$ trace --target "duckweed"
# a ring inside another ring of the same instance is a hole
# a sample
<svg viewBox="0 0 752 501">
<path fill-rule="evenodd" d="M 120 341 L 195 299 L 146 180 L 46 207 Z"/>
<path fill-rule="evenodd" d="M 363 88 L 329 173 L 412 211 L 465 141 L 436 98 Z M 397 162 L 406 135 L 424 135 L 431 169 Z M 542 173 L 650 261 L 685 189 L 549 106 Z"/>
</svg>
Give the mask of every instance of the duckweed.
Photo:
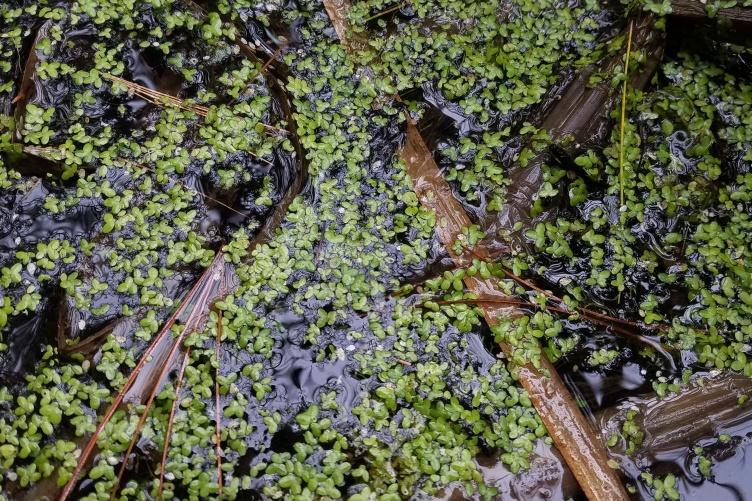
<svg viewBox="0 0 752 501">
<path fill-rule="evenodd" d="M 560 361 L 585 351 L 582 370 L 615 371 L 626 358 L 615 341 L 584 347 L 600 327 L 577 309 L 596 305 L 685 355 L 692 369 L 728 369 L 752 375 L 748 354 L 752 300 L 749 277 L 750 127 L 752 88 L 746 79 L 688 49 L 666 56 L 650 90 L 627 95 L 625 205 L 618 205 L 619 131 L 613 128 L 604 145 L 577 145 L 571 159 L 553 155 L 541 165 L 541 183 L 528 207 L 535 222 L 521 231 L 521 248 L 486 229 L 510 198 L 515 166 L 529 166 L 542 152 L 559 148 L 537 120 L 575 73 L 620 48 L 611 36 L 621 21 L 612 9 L 591 0 L 560 6 L 558 2 L 355 1 L 347 14 L 353 35 L 368 42 L 352 55 L 339 43 L 320 2 L 222 0 L 210 6 L 183 0 L 114 1 L 18 2 L 0 8 L 4 34 L 0 39 L 0 222 L 8 224 L 0 237 L 0 468 L 3 496 L 54 495 L 70 481 L 82 449 L 149 344 L 217 253 L 223 254 L 231 285 L 194 331 L 177 321 L 169 335 L 186 334 L 179 358 L 187 357 L 182 381 L 176 365 L 164 381 L 137 381 L 137 387 L 156 386 L 154 405 L 146 412 L 147 388 L 119 407 L 96 440 L 97 451 L 76 492 L 82 499 L 158 497 L 171 498 L 386 499 L 433 496 L 450 487 L 488 500 L 501 494 L 480 468 L 479 456 L 490 454 L 516 474 L 529 468 L 535 443 L 551 440 L 515 374 L 520 365 Z M 470 265 L 448 270 L 432 212 L 421 206 L 398 153 L 405 108 L 418 118 L 454 192 L 476 218 L 450 249 Z M 464 281 L 471 277 L 496 280 L 498 290 L 522 307 L 489 330 Z M 672 472 L 659 477 L 644 469 L 637 479 L 657 499 L 678 499 L 680 482 Z M 645 438 L 632 411 L 607 444 L 623 439 L 631 455 Z M 674 373 L 655 377 L 648 384 L 661 397 L 683 387 Z M 698 471 L 711 478 L 712 465 L 699 448 L 694 450 Z M 479 260 L 473 250 L 489 242 L 496 244 L 493 261 Z M 670 2 L 645 1 L 643 10 L 670 15 Z M 650 348 L 639 355 L 657 365 L 661 355 Z M 709 14 L 738 2 L 715 2 L 706 4 Z M 563 298 L 555 313 L 550 288 Z M 595 75 L 616 85 L 624 76 Z M 136 433 L 139 439 L 129 458 L 124 455 Z M 510 345 L 510 356 L 503 357 L 496 343 Z"/>
</svg>

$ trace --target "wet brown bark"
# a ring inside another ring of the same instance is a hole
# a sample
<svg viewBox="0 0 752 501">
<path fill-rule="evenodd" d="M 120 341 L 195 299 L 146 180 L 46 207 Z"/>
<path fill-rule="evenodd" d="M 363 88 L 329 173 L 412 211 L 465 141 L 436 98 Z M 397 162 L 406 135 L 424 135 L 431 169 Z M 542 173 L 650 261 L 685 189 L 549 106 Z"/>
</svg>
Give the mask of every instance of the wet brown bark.
<svg viewBox="0 0 752 501">
<path fill-rule="evenodd" d="M 347 14 L 351 6 L 350 0 L 323 0 L 323 3 L 337 36 L 344 47 L 348 52 L 353 53 L 366 47 L 367 41 L 362 33 L 353 33 L 347 19 Z"/>
<path fill-rule="evenodd" d="M 547 114 L 540 127 L 549 133 L 552 142 L 567 154 L 573 157 L 588 148 L 602 144 L 607 139 L 610 129 L 610 114 L 620 97 L 620 89 L 613 86 L 609 78 L 622 70 L 624 52 L 619 53 L 581 71 L 567 87 L 561 97 Z M 517 223 L 523 222 L 523 232 L 533 223 L 530 210 L 543 181 L 542 165 L 551 158 L 549 152 L 545 150 L 534 157 L 524 166 L 518 164 L 512 167 L 509 172 L 510 184 L 507 190 L 507 201 L 495 219 L 486 230 L 487 234 L 497 235 L 500 231 L 511 232 Z M 653 28 L 653 18 L 648 16 L 636 22 L 633 38 L 633 54 L 643 52 L 646 57 L 644 64 L 630 77 L 630 88 L 641 89 L 646 87 L 657 68 L 663 54 L 663 34 Z M 594 74 L 604 75 L 604 80 L 594 85 L 587 84 Z M 628 29 L 624 29 L 622 35 L 627 37 Z"/>
<path fill-rule="evenodd" d="M 530 365 L 519 367 L 518 377 L 557 447 L 590 500 L 627 500 L 628 496 L 616 472 L 607 465 L 608 458 L 606 450 L 588 424 L 550 362 L 542 357 L 542 372 Z M 464 238 L 463 231 L 473 223 L 453 194 L 451 188 L 441 174 L 414 121 L 407 114 L 407 131 L 406 142 L 400 153 L 412 181 L 414 190 L 422 205 L 432 210 L 436 216 L 436 232 L 457 266 L 463 267 L 473 260 L 456 254 L 453 250 L 455 241 Z M 324 0 L 324 4 L 341 42 L 351 51 L 353 44 L 347 36 L 348 29 L 346 18 L 347 0 Z M 500 295 L 493 281 L 472 277 L 465 277 L 465 284 L 468 289 L 480 295 Z M 488 325 L 495 325 L 502 316 L 515 313 L 515 309 L 484 305 L 482 309 Z M 509 345 L 501 345 L 506 354 L 511 352 Z M 490 260 L 490 255 L 479 255 Z"/>
<path fill-rule="evenodd" d="M 346 0 L 325 0 L 324 3 L 325 8 L 339 39 L 342 41 L 348 40 L 348 24 L 346 19 L 347 13 L 350 8 L 350 3 Z"/>
<path fill-rule="evenodd" d="M 738 398 L 743 395 L 752 396 L 752 379 L 744 375 L 731 372 L 725 372 L 717 376 L 692 382 L 678 393 L 661 399 L 655 393 L 629 400 L 615 409 L 608 409 L 596 418 L 605 438 L 614 433 L 619 434 L 628 410 L 637 409 L 636 421 L 645 434 L 645 438 L 635 451 L 634 457 L 638 462 L 654 463 L 658 457 L 667 452 L 688 447 L 702 439 L 711 437 L 717 434 L 719 429 L 747 421 L 752 415 L 752 404 L 738 405 Z M 612 452 L 618 455 L 625 455 L 624 443 L 616 445 Z"/>
<path fill-rule="evenodd" d="M 517 375 L 558 449 L 588 498 L 594 500 L 608 500 L 629 499 L 616 472 L 607 465 L 608 457 L 606 449 L 592 430 L 554 368 L 546 358 L 542 356 L 541 371 L 529 364 L 518 368 Z M 414 122 L 408 117 L 406 143 L 400 154 L 406 164 L 408 174 L 412 180 L 416 194 L 421 203 L 436 214 L 436 233 L 459 268 L 468 265 L 471 259 L 457 254 L 453 251 L 455 241 L 463 239 L 463 230 L 472 224 L 469 217 L 452 193 L 451 188 L 441 175 L 430 151 L 425 144 Z M 465 285 L 469 290 L 479 295 L 500 295 L 492 280 L 486 280 L 475 277 L 465 277 Z M 517 309 L 488 305 L 481 305 L 488 325 L 495 325 L 502 318 L 515 313 Z M 474 250 L 482 257 L 488 257 L 484 248 Z M 511 354 L 511 348 L 502 343 L 504 353 Z"/>
<path fill-rule="evenodd" d="M 697 0 L 672 0 L 671 3 L 673 16 L 700 18 L 708 17 L 705 4 Z M 747 23 L 752 23 L 752 8 L 735 7 L 721 9 L 717 12 L 716 17 L 726 18 L 732 21 Z"/>
</svg>

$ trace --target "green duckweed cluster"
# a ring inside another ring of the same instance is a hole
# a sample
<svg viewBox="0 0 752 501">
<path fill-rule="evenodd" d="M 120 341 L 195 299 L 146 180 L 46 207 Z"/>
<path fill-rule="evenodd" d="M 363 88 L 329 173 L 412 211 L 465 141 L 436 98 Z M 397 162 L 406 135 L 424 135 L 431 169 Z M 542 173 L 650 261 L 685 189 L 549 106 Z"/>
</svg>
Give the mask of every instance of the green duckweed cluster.
<svg viewBox="0 0 752 501">
<path fill-rule="evenodd" d="M 749 114 L 752 97 L 748 81 L 733 68 L 725 68 L 697 53 L 681 49 L 660 66 L 648 93 L 629 89 L 623 144 L 618 125 L 612 129 L 610 142 L 601 152 L 590 148 L 568 164 L 546 166 L 551 186 L 544 185 L 538 196 L 545 200 L 543 208 L 564 207 L 556 218 L 548 217 L 526 233 L 531 249 L 519 256 L 531 269 L 545 276 L 566 293 L 565 299 L 575 305 L 593 302 L 610 306 L 622 318 L 632 319 L 645 326 L 645 332 L 660 339 L 668 350 L 682 354 L 685 372 L 659 376 L 650 384 L 659 397 L 679 392 L 693 371 L 728 369 L 750 375 L 751 366 L 748 360 L 750 316 L 749 268 L 750 234 L 749 178 L 750 158 Z M 658 499 L 679 499 L 673 475 L 660 480 L 647 473 L 642 479 Z M 629 444 L 628 453 L 641 443 L 643 432 L 627 417 L 622 434 Z M 589 361 L 607 360 L 616 344 L 592 353 Z M 650 348 L 644 352 L 666 371 L 665 360 Z M 624 147 L 624 176 L 620 176 L 620 150 Z M 615 109 L 612 114 L 615 124 L 621 110 Z M 619 200 L 622 188 L 626 199 L 623 206 Z M 709 459 L 703 458 L 703 469 L 707 470 Z"/>
<path fill-rule="evenodd" d="M 437 145 L 441 155 L 438 160 L 467 202 L 489 211 L 498 211 L 505 200 L 504 188 L 509 182 L 505 168 L 520 152 L 509 151 L 509 142 L 512 136 L 532 135 L 536 129 L 522 119 L 547 99 L 563 73 L 572 72 L 597 59 L 602 50 L 598 42 L 598 35 L 608 23 L 597 2 L 579 2 L 570 6 L 563 6 L 547 1 L 522 1 L 503 5 L 496 1 L 465 2 L 448 0 L 411 2 L 407 5 L 396 1 L 368 0 L 354 2 L 348 16 L 354 33 L 367 38 L 368 46 L 358 52 L 358 61 L 373 68 L 378 74 L 390 76 L 389 85 L 380 90 L 388 95 L 421 89 L 426 102 L 442 111 L 434 120 L 451 118 L 460 124 L 458 137 L 450 136 Z"/>
<path fill-rule="evenodd" d="M 536 441 L 551 439 L 514 376 L 514 366 L 571 354 L 594 329 L 582 316 L 547 312 L 548 295 L 524 288 L 508 274 L 532 276 L 559 288 L 571 309 L 595 301 L 647 325 L 661 325 L 660 340 L 696 357 L 696 365 L 749 372 L 749 218 L 750 84 L 687 52 L 662 63 L 654 92 L 630 92 L 623 208 L 619 206 L 618 130 L 614 129 L 604 150 L 592 148 L 570 162 L 550 161 L 533 208 L 535 215 L 555 214 L 526 231 L 528 251 L 444 272 L 447 255 L 434 233 L 435 217 L 419 203 L 398 154 L 405 106 L 416 115 L 456 124 L 452 132 L 428 138 L 462 202 L 491 218 L 507 199 L 508 171 L 550 144 L 547 134 L 533 125 L 565 79 L 619 45 L 602 43 L 616 17 L 597 2 L 557 2 L 355 1 L 347 16 L 354 36 L 368 41 L 353 55 L 339 42 L 321 2 L 222 0 L 209 6 L 184 0 L 78 0 L 66 5 L 19 1 L 0 8 L 5 34 L 0 39 L 0 159 L 0 201 L 17 208 L 0 252 L 0 369 L 4 378 L 0 391 L 0 497 L 54 495 L 68 482 L 83 447 L 155 334 L 219 250 L 237 279 L 231 292 L 214 303 L 203 327 L 185 336 L 184 347 L 139 431 L 144 401 L 122 404 L 97 439 L 97 452 L 76 495 L 86 499 L 148 499 L 242 498 L 387 500 L 431 496 L 459 486 L 467 495 L 492 498 L 499 493 L 483 476 L 477 457 L 490 454 L 514 473 L 526 468 Z M 530 302 L 530 311 L 488 329 L 462 282 L 466 276 L 494 277 L 507 296 Z M 260 232 L 284 197 L 287 175 L 304 175 L 307 181 L 269 233 Z M 35 94 L 18 99 L 23 46 L 36 53 Z M 644 473 L 642 481 L 658 498 L 675 499 L 677 478 Z M 591 350 L 584 359 L 591 368 L 616 366 L 622 358 L 612 345 Z M 621 429 L 633 450 L 644 438 L 630 416 Z M 665 377 L 654 385 L 657 392 L 679 391 L 679 380 Z M 466 234 L 473 244 L 484 238 L 482 217 Z M 123 457 L 137 430 L 140 437 L 130 458 Z M 499 340 L 512 346 L 509 358 L 500 355 Z M 128 467 L 122 483 L 115 479 L 124 460 Z M 177 379 L 181 356 L 186 357 L 184 379 Z M 708 460 L 697 451 L 698 466 L 709 471 Z M 145 100 L 143 88 L 165 93 Z M 169 335 L 180 336 L 185 326 L 177 322 Z M 167 433 L 174 401 L 177 411 Z"/>
<path fill-rule="evenodd" d="M 239 281 L 232 294 L 218 301 L 203 330 L 189 334 L 184 344 L 190 348 L 182 390 L 177 395 L 175 375 L 158 393 L 117 496 L 125 498 L 158 493 L 159 479 L 136 466 L 165 471 L 164 496 L 196 499 L 219 496 L 213 395 L 216 378 L 221 408 L 222 497 L 232 498 L 251 491 L 269 498 L 399 498 L 455 485 L 488 498 L 496 491 L 483 480 L 475 456 L 493 450 L 514 472 L 526 466 L 535 442 L 547 433 L 504 363 L 484 349 L 478 313 L 469 304 L 422 309 L 414 299 L 463 298 L 465 293 L 439 279 L 419 287 L 419 296 L 390 297 L 436 253 L 433 215 L 420 207 L 396 154 L 397 142 L 385 141 L 378 129 L 400 126 L 396 106 L 376 106 L 379 92 L 358 74 L 339 43 L 332 43 L 325 11 L 312 3 L 295 12 L 306 45 L 285 51 L 286 85 L 310 186 L 293 201 L 272 238 L 248 251 L 263 211 L 229 234 L 222 248 Z M 73 15 L 52 10 L 60 32 L 91 21 L 107 42 L 86 44 L 101 61 L 101 67 L 86 70 L 54 64 L 59 50 L 75 51 L 75 40 L 52 41 L 39 77 L 76 90 L 60 101 L 82 113 L 57 116 L 58 106 L 28 103 L 19 144 L 12 119 L 7 120 L 6 147 L 65 167 L 37 181 L 45 189 L 38 211 L 58 221 L 90 200 L 102 220 L 76 239 L 43 241 L 9 255 L 3 277 L 7 291 L 21 290 L 35 270 L 45 270 L 45 287 L 59 287 L 74 320 L 64 346 L 50 345 L 18 382 L 4 389 L 2 445 L 5 492 L 54 492 L 69 480 L 78 452 L 97 425 L 97 415 L 116 392 L 169 311 L 181 299 L 168 293 L 194 278 L 217 251 L 218 230 L 205 231 L 210 202 L 201 203 L 196 178 L 215 185 L 215 195 L 265 184 L 251 178 L 258 157 L 276 160 L 269 152 L 293 150 L 286 137 L 266 134 L 261 122 L 284 129 L 285 121 L 270 111 L 270 84 L 257 74 L 261 63 L 245 61 L 235 48 L 236 27 L 256 11 L 244 4 L 218 6 L 218 12 L 199 13 L 178 2 L 151 2 L 147 7 L 156 26 L 126 12 L 127 3 L 94 13 L 92 3 L 76 2 Z M 134 80 L 125 51 L 148 48 L 166 54 L 168 68 L 181 80 L 181 107 L 159 102 L 138 115 L 149 124 L 121 137 L 120 129 L 136 97 L 104 75 Z M 90 482 L 81 498 L 108 497 L 144 406 L 130 404 L 117 411 L 97 440 L 98 453 L 86 475 Z M 32 312 L 49 307 L 41 284 L 27 300 L 10 291 L 6 332 Z M 74 352 L 96 326 L 116 322 L 93 356 Z M 91 110 L 103 108 L 116 115 L 112 129 L 76 127 Z M 153 463 L 152 452 L 162 450 L 173 400 L 179 400 L 166 464 Z M 224 69 L 211 86 L 189 84 L 202 76 L 199 67 L 213 65 Z M 28 186 L 27 175 L 7 166 L 8 190 Z M 47 13 L 22 7 L 8 23 L 24 15 L 46 20 Z M 303 380 L 284 367 L 305 359 Z M 223 326 L 219 365 L 213 347 L 219 323 Z M 201 39 L 207 48 L 182 46 L 180 37 Z M 106 280 L 92 271 L 92 262 L 111 271 Z M 268 16 L 252 21 L 270 25 Z M 195 106 L 209 108 L 204 117 Z"/>
<path fill-rule="evenodd" d="M 243 205 L 237 205 L 257 222 L 247 224 L 251 232 L 282 194 L 272 185 L 271 160 L 275 151 L 290 152 L 293 148 L 285 134 L 269 133 L 269 127 L 283 128 L 286 117 L 275 116 L 268 86 L 259 72 L 261 64 L 239 56 L 231 26 L 213 33 L 210 19 L 200 17 L 178 4 L 146 3 L 133 10 L 129 3 L 98 10 L 90 3 L 74 1 L 70 10 L 36 5 L 5 10 L 6 23 L 24 25 L 31 16 L 43 24 L 30 50 L 38 62 L 32 75 L 23 74 L 37 91 L 21 100 L 2 131 L 2 144 L 18 170 L 5 169 L 5 189 L 24 201 L 25 214 L 13 226 L 15 255 L 9 256 L 2 271 L 5 291 L 0 326 L 5 326 L 9 318 L 35 311 L 42 301 L 40 292 L 46 284 L 59 280 L 65 296 L 58 307 L 69 310 L 68 342 L 74 343 L 81 331 L 90 332 L 119 316 L 145 315 L 145 308 L 172 306 L 175 286 L 192 280 L 198 270 L 209 263 L 221 237 L 217 227 L 202 223 L 217 207 L 212 198 L 202 201 L 199 194 L 209 192 L 227 200 L 227 194 L 242 190 Z M 155 85 L 166 93 L 182 91 L 180 107 L 168 103 L 152 106 L 110 78 L 127 74 L 134 84 Z M 45 219 L 52 228 L 58 221 L 83 220 L 85 227 L 62 239 L 39 240 L 26 232 L 32 219 Z M 53 161 L 56 167 L 39 181 L 12 177 L 39 162 Z M 2 39 L 14 51 L 23 45 L 19 38 Z M 199 61 L 203 70 L 216 74 L 208 83 L 198 71 Z M 208 110 L 201 117 L 192 104 Z M 7 89 L 4 99 L 9 102 L 14 89 Z"/>
<path fill-rule="evenodd" d="M 641 322 L 660 327 L 662 338 L 679 349 L 696 351 L 699 364 L 749 373 L 745 352 L 749 337 L 750 292 L 748 286 L 749 215 L 748 204 L 750 139 L 746 123 L 751 103 L 749 85 L 712 64 L 682 52 L 675 61 L 668 61 L 660 68 L 661 91 L 647 94 L 634 92 L 630 98 L 629 119 L 625 127 L 624 206 L 619 207 L 619 132 L 615 129 L 602 157 L 591 151 L 575 160 L 576 166 L 602 165 L 596 176 L 573 169 L 558 178 L 556 192 L 570 201 L 572 215 L 540 223 L 527 234 L 537 253 L 548 256 L 555 262 L 566 262 L 569 269 L 585 278 L 581 282 L 564 279 L 558 283 L 575 299 L 582 300 L 583 292 L 628 311 L 629 304 L 637 304 Z M 582 182 L 594 187 L 583 197 L 571 198 L 572 186 Z M 679 316 L 669 313 L 677 300 L 682 301 Z M 680 300 L 674 291 L 680 287 L 686 296 Z M 596 187 L 600 180 L 607 188 L 602 191 Z"/>
</svg>

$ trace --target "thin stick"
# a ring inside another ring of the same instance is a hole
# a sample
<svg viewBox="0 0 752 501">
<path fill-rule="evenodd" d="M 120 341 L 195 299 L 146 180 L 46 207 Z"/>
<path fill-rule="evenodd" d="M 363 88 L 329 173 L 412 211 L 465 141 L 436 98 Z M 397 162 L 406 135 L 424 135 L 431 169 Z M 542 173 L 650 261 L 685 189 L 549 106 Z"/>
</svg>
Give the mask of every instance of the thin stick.
<svg viewBox="0 0 752 501">
<path fill-rule="evenodd" d="M 633 28 L 633 21 L 630 21 L 624 70 L 624 79 L 622 93 L 620 127 L 619 162 L 620 201 L 620 205 L 624 207 L 624 140 L 626 116 L 626 109 L 628 82 L 629 60 L 630 60 Z"/>
<path fill-rule="evenodd" d="M 208 107 L 196 104 L 186 104 L 185 101 L 179 98 L 138 84 L 113 75 L 105 74 L 105 78 L 118 83 L 126 87 L 133 92 L 151 103 L 156 105 L 165 104 L 171 105 L 184 110 L 193 112 L 202 117 L 206 117 L 209 111 Z M 260 122 L 258 123 L 265 128 L 279 133 L 288 134 L 288 130 Z"/>
<path fill-rule="evenodd" d="M 390 8 L 384 10 L 364 20 L 367 22 L 380 17 L 389 13 L 400 9 L 407 5 L 409 3 L 406 1 L 403 2 Z"/>
<path fill-rule="evenodd" d="M 168 335 L 173 325 L 186 309 L 192 297 L 200 287 L 207 284 L 200 278 L 190 290 L 185 299 L 178 308 L 170 317 L 139 360 L 123 386 L 110 405 L 97 428 L 90 438 L 77 460 L 77 464 L 71 476 L 60 495 L 59 501 L 66 501 L 70 495 L 85 465 L 90 458 L 97 444 L 97 440 L 123 401 L 126 395 L 137 379 L 139 374 L 163 339 Z M 224 265 L 224 256 L 220 251 L 212 264 L 204 271 L 212 276 L 218 263 Z M 185 329 L 175 341 L 176 346 L 180 344 L 189 329 Z M 201 299 L 208 294 L 203 290 L 200 295 Z"/>
<path fill-rule="evenodd" d="M 216 310 L 218 318 L 217 321 L 217 330 L 215 348 L 216 363 L 215 374 L 215 432 L 215 452 L 217 464 L 217 469 L 219 492 L 219 496 L 222 497 L 223 487 L 222 462 L 221 455 L 221 420 L 220 397 L 219 374 L 220 376 L 220 355 L 222 331 L 222 314 L 221 310 Z"/>
<path fill-rule="evenodd" d="M 189 105 L 183 100 L 174 96 L 157 91 L 141 85 L 110 74 L 104 74 L 105 78 L 122 85 L 153 104 L 169 104 L 184 110 L 193 112 L 203 117 L 207 115 L 209 109 L 205 106 L 194 104 Z"/>
<path fill-rule="evenodd" d="M 192 191 L 202 196 L 207 199 L 212 201 L 237 214 L 245 218 L 247 215 L 222 202 L 221 201 L 203 193 L 198 192 L 198 190 L 193 189 Z"/>
<path fill-rule="evenodd" d="M 110 501 L 114 500 L 116 494 L 126 467 L 128 459 L 140 435 L 154 400 L 159 390 L 161 382 L 172 367 L 172 363 L 181 344 L 181 340 L 185 337 L 186 332 L 195 332 L 192 323 L 194 317 L 194 312 L 198 310 L 192 310 L 181 334 L 178 341 L 174 343 L 169 353 L 166 361 L 161 371 L 145 405 L 145 409 L 137 425 L 125 454 L 118 473 L 116 481 L 111 492 Z M 201 294 L 198 299 L 197 304 L 203 304 L 209 300 L 210 292 L 211 288 L 206 288 Z M 222 278 L 222 285 L 224 288 L 224 278 Z"/>
<path fill-rule="evenodd" d="M 580 314 L 586 319 L 600 324 L 609 326 L 613 323 L 621 324 L 635 329 L 646 328 L 655 328 L 655 326 L 643 326 L 631 321 L 614 317 L 590 310 L 578 308 L 574 311 L 564 307 L 549 305 L 542 306 L 536 303 L 514 298 L 496 298 L 480 297 L 478 298 L 455 300 L 443 300 L 433 301 L 437 304 L 442 305 L 487 303 L 492 304 L 501 304 L 520 307 L 524 308 L 529 307 L 538 309 L 542 309 L 566 315 Z M 623 327 L 614 327 L 626 332 Z"/>
<path fill-rule="evenodd" d="M 262 65 L 259 71 L 260 74 L 263 74 L 282 52 L 287 46 L 287 41 L 285 43 L 278 47 L 268 60 Z"/>
<path fill-rule="evenodd" d="M 566 304 L 564 300 L 560 297 L 547 290 L 541 288 L 532 282 L 516 275 L 507 269 L 502 267 L 502 271 L 513 280 L 519 284 L 529 289 L 537 292 L 552 300 L 562 304 Z M 614 317 L 589 309 L 582 307 L 577 307 L 578 312 L 586 316 L 600 317 L 600 319 L 615 323 L 619 323 L 634 328 L 643 328 L 650 329 L 661 328 L 657 326 L 641 325 L 631 321 Z M 488 261 L 484 259 L 479 253 L 469 247 L 467 250 L 473 255 L 480 260 Z"/>
<path fill-rule="evenodd" d="M 265 123 L 259 122 L 260 125 L 265 128 L 271 131 L 284 135 L 288 135 L 289 131 L 285 129 L 267 124 Z"/>
<path fill-rule="evenodd" d="M 185 189 L 214 202 L 239 215 L 245 217 L 248 215 L 239 211 L 217 199 L 210 196 L 203 192 L 200 192 L 194 188 L 184 183 L 178 179 L 173 179 L 176 183 Z M 156 169 L 148 165 L 142 164 L 126 159 L 118 158 L 118 160 L 135 167 L 142 168 L 156 174 Z M 256 154 L 250 153 L 255 157 L 259 158 Z"/>
<path fill-rule="evenodd" d="M 568 309 L 551 305 L 547 305 L 543 308 L 547 311 L 565 315 L 571 315 L 575 313 L 581 313 L 586 320 L 610 328 L 615 332 L 624 336 L 636 339 L 652 347 L 663 351 L 665 349 L 661 343 L 644 335 L 639 334 L 617 325 L 613 325 L 613 323 L 618 323 L 620 319 L 601 314 L 594 316 L 584 312 L 597 313 L 590 310 L 572 312 Z M 489 298 L 482 297 L 474 299 L 448 300 L 435 301 L 436 304 L 442 305 L 465 304 L 471 305 L 496 304 L 508 306 L 512 306 L 523 309 L 527 307 L 541 309 L 541 305 L 514 298 Z M 636 328 L 641 327 L 632 322 L 624 321 L 632 325 Z"/>
<path fill-rule="evenodd" d="M 175 394 L 175 398 L 172 404 L 163 446 L 161 466 L 160 468 L 159 483 L 157 494 L 157 499 L 162 501 L 163 497 L 164 481 L 165 467 L 167 460 L 169 448 L 175 416 L 180 400 L 180 395 L 184 379 L 185 370 L 188 364 L 190 355 L 190 347 L 188 347 L 185 354 L 176 383 Z"/>
<path fill-rule="evenodd" d="M 122 480 L 129 457 L 140 435 L 153 403 L 159 390 L 160 384 L 171 368 L 174 356 L 181 344 L 175 343 L 171 350 L 167 361 L 159 374 L 157 382 L 151 392 L 148 399 L 144 410 L 132 435 L 131 440 L 122 460 L 115 483 L 111 491 L 110 497 L 110 501 L 114 500 L 117 492 Z"/>
</svg>

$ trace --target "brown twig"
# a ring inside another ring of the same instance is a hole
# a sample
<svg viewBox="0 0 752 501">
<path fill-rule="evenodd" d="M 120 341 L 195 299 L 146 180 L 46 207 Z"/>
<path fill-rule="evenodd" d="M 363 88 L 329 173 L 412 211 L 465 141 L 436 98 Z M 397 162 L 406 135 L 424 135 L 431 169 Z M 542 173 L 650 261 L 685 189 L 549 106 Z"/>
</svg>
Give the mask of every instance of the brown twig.
<svg viewBox="0 0 752 501">
<path fill-rule="evenodd" d="M 369 22 L 373 20 L 395 11 L 400 9 L 408 5 L 409 1 L 404 1 L 399 4 L 383 10 L 379 12 L 372 16 L 371 16 L 364 20 L 365 22 Z"/>
<path fill-rule="evenodd" d="M 175 182 L 183 188 L 196 194 L 197 195 L 216 203 L 229 210 L 243 217 L 248 215 L 239 211 L 217 199 L 203 192 L 201 192 L 177 179 L 172 179 Z M 125 159 L 119 158 L 118 160 L 138 168 L 142 168 L 156 174 L 156 169 L 153 167 L 135 162 Z M 257 158 L 261 158 L 250 152 L 248 152 Z M 265 160 L 263 160 L 271 165 L 274 165 Z"/>
<path fill-rule="evenodd" d="M 268 68 L 281 54 L 287 47 L 288 43 L 286 42 L 278 47 L 268 60 L 263 64 L 259 70 L 259 74 L 263 74 Z"/>
<path fill-rule="evenodd" d="M 110 74 L 105 74 L 104 77 L 109 80 L 124 86 L 135 94 L 155 105 L 162 105 L 167 104 L 181 109 L 187 111 L 193 112 L 200 116 L 204 117 L 208 114 L 209 108 L 198 104 L 186 104 L 186 101 L 177 97 L 155 90 Z"/>
<path fill-rule="evenodd" d="M 36 95 L 36 91 L 35 82 L 38 76 L 37 69 L 39 62 L 46 59 L 44 53 L 38 49 L 41 43 L 49 37 L 49 32 L 55 24 L 55 20 L 49 19 L 42 24 L 37 30 L 26 60 L 17 95 L 13 99 L 11 104 L 16 107 L 14 114 L 15 119 L 12 139 L 18 143 L 21 139 L 19 127 L 23 124 L 23 119 L 28 101 Z"/>
<path fill-rule="evenodd" d="M 531 308 L 544 309 L 547 311 L 564 315 L 581 314 L 583 318 L 599 325 L 607 327 L 620 334 L 637 340 L 654 348 L 664 351 L 665 347 L 659 342 L 649 337 L 629 330 L 613 324 L 623 322 L 636 329 L 650 327 L 636 324 L 636 323 L 620 319 L 589 310 L 578 308 L 575 312 L 566 308 L 547 304 L 544 306 L 531 302 L 515 298 L 495 298 L 479 297 L 479 298 L 452 300 L 435 300 L 435 304 L 444 305 L 464 304 L 471 305 L 495 304 L 520 308 Z"/>
<path fill-rule="evenodd" d="M 164 478 L 165 470 L 174 421 L 177 409 L 179 405 L 181 392 L 184 379 L 185 370 L 189 362 L 190 354 L 190 347 L 188 347 L 184 356 L 177 379 L 175 390 L 175 398 L 172 404 L 164 440 L 160 470 L 158 490 L 157 491 L 157 500 L 163 500 Z"/>
<path fill-rule="evenodd" d="M 167 321 L 146 350 L 142 355 L 121 389 L 118 391 L 95 431 L 89 439 L 78 459 L 70 478 L 60 494 L 59 501 L 66 501 L 78 481 L 78 478 L 94 452 L 99 437 L 131 390 L 136 384 L 140 374 L 146 365 L 155 362 L 152 358 L 157 349 L 170 335 L 171 328 L 193 302 L 195 295 L 196 303 L 190 314 L 182 333 L 177 338 L 169 340 L 174 344 L 168 357 L 171 361 L 174 348 L 180 345 L 185 337 L 191 330 L 188 324 L 197 321 L 202 309 L 210 299 L 212 288 L 208 286 L 209 281 L 219 278 L 224 285 L 224 254 L 219 252 L 212 263 L 188 293 L 185 299 Z M 220 277 L 215 277 L 215 273 L 220 273 Z"/>
<path fill-rule="evenodd" d="M 165 363 L 159 374 L 158 379 L 151 392 L 147 401 L 143 412 L 132 435 L 131 440 L 124 455 L 114 484 L 111 491 L 110 497 L 110 501 L 114 500 L 123 477 L 128 461 L 130 455 L 141 434 L 143 427 L 148 416 L 155 398 L 159 390 L 160 384 L 171 368 L 174 357 L 180 347 L 180 343 L 175 343 L 171 350 L 167 363 Z"/>
<path fill-rule="evenodd" d="M 217 464 L 217 468 L 219 495 L 222 496 L 223 486 L 222 463 L 221 455 L 222 451 L 221 446 L 221 422 L 220 391 L 219 379 L 220 371 L 220 355 L 222 331 L 222 314 L 221 310 L 216 310 L 217 318 L 217 330 L 215 348 L 216 365 L 215 372 L 215 452 Z"/>
<path fill-rule="evenodd" d="M 582 307 L 575 308 L 580 314 L 593 320 L 599 320 L 607 322 L 621 324 L 630 328 L 651 330 L 654 329 L 665 329 L 665 327 L 642 324 L 608 315 L 597 311 Z M 521 277 L 502 267 L 504 274 L 522 286 L 528 289 L 539 293 L 551 300 L 566 305 L 566 302 L 560 297 L 547 290 L 541 288 L 534 283 Z M 474 249 L 465 249 L 481 261 L 484 257 Z M 569 311 L 569 314 L 574 313 L 563 308 L 562 311 Z M 488 264 L 491 261 L 485 260 Z"/>
<path fill-rule="evenodd" d="M 368 44 L 363 34 L 353 32 L 347 18 L 347 13 L 351 7 L 350 0 L 323 0 L 324 7 L 339 39 L 346 50 L 351 53 L 355 53 Z"/>
</svg>

